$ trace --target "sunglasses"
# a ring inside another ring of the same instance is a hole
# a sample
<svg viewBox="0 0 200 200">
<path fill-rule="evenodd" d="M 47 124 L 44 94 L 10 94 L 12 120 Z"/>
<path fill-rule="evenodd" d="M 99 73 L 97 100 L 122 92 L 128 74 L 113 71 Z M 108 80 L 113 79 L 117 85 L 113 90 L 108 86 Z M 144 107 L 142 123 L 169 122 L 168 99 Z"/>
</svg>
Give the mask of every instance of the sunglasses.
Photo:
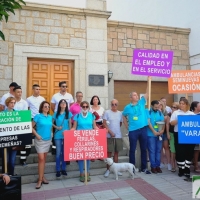
<svg viewBox="0 0 200 200">
<path fill-rule="evenodd" d="M 177 107 L 172 106 L 171 108 L 177 109 Z"/>
<path fill-rule="evenodd" d="M 82 106 L 82 108 L 89 108 L 89 106 Z"/>
<path fill-rule="evenodd" d="M 117 106 L 117 104 L 110 104 L 113 106 Z"/>
<path fill-rule="evenodd" d="M 50 106 L 44 106 L 44 108 L 50 108 Z"/>
<path fill-rule="evenodd" d="M 60 86 L 63 88 L 67 88 L 67 86 Z"/>
</svg>

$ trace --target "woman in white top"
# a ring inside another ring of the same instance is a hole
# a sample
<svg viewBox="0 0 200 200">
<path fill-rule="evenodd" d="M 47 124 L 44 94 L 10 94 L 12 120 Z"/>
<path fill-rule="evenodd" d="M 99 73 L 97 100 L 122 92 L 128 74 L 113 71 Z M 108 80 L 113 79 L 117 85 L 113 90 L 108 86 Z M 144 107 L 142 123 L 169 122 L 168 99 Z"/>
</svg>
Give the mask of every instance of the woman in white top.
<svg viewBox="0 0 200 200">
<path fill-rule="evenodd" d="M 91 112 L 95 115 L 95 119 L 96 125 L 99 129 L 105 128 L 103 126 L 103 120 L 104 108 L 100 106 L 101 104 L 99 97 L 96 95 L 94 95 L 91 99 L 90 103 L 91 107 L 90 108 L 90 112 Z M 96 160 L 92 159 L 91 161 L 93 162 Z M 99 160 L 101 160 L 100 158 Z"/>
<path fill-rule="evenodd" d="M 95 119 L 97 127 L 102 128 L 99 126 L 102 126 L 103 122 L 103 120 L 104 108 L 100 106 L 101 104 L 99 97 L 96 95 L 95 95 L 91 98 L 90 105 L 91 105 L 90 110 L 96 117 L 96 121 Z M 98 113 L 98 118 L 95 114 L 95 112 Z"/>
<path fill-rule="evenodd" d="M 179 102 L 180 109 L 176 111 L 174 111 L 172 115 L 170 120 L 170 124 L 174 126 L 174 138 L 175 142 L 176 158 L 177 164 L 179 168 L 179 172 L 178 174 L 180 177 L 184 175 L 188 178 L 190 178 L 190 169 L 191 161 L 193 157 L 194 147 L 196 145 L 192 144 L 179 144 L 178 141 L 178 115 L 194 115 L 194 113 L 190 111 L 189 110 L 189 103 L 187 99 L 186 98 L 182 98 Z"/>
</svg>

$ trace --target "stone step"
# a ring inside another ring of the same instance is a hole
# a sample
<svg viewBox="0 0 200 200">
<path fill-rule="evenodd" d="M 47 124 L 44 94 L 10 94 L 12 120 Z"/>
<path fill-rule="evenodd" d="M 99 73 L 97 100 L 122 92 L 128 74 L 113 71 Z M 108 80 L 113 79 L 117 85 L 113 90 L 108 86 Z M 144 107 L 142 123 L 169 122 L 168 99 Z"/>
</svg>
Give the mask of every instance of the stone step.
<svg viewBox="0 0 200 200">
<path fill-rule="evenodd" d="M 67 177 L 61 176 L 61 178 L 56 178 L 56 177 L 55 173 L 51 173 L 45 174 L 45 178 L 49 181 L 50 181 L 49 185 L 50 184 L 52 183 L 50 182 L 54 180 L 67 179 L 69 182 L 71 178 L 77 178 L 77 182 L 79 182 L 79 178 L 80 174 L 78 170 L 76 171 L 69 171 Z M 22 184 L 36 183 L 38 180 L 38 175 L 25 175 L 27 176 L 22 176 Z M 93 178 L 92 176 L 98 175 L 102 175 L 102 178 L 106 178 L 103 176 L 106 170 L 105 166 L 104 168 L 92 169 L 90 169 L 91 182 Z M 114 180 L 114 176 L 113 174 L 112 174 L 110 174 L 111 177 L 112 175 Z M 33 188 L 34 190 L 34 185 Z"/>
<path fill-rule="evenodd" d="M 38 161 L 38 157 L 37 153 L 31 153 L 28 157 L 26 162 L 28 163 L 26 164 L 31 164 L 39 162 Z M 55 155 L 53 155 L 49 152 L 47 155 L 47 158 L 46 163 L 51 162 L 55 162 Z M 127 154 L 127 149 L 125 148 L 122 149 L 124 150 L 119 152 L 119 156 L 126 156 Z M 21 156 L 17 155 L 15 164 L 18 165 L 20 164 L 20 157 Z M 1 163 L 1 158 L 0 161 L 0 166 L 2 162 Z"/>
<path fill-rule="evenodd" d="M 34 164 L 29 164 L 26 166 L 16 165 L 15 168 L 15 174 L 23 176 L 28 175 L 33 175 L 38 174 L 38 164 L 36 163 L 32 163 Z M 55 162 L 47 162 L 45 168 L 45 173 L 55 173 L 56 171 L 55 166 Z M 105 166 L 106 166 L 104 162 L 99 160 L 95 160 L 95 162 L 91 162 L 91 164 L 90 168 L 93 169 L 105 168 Z M 67 165 L 67 170 L 68 172 L 73 171 L 78 171 L 78 165 L 77 163 L 73 161 L 74 162 L 70 162 L 70 165 Z M 128 162 L 128 157 L 126 156 L 120 156 L 119 158 L 119 162 Z"/>
</svg>

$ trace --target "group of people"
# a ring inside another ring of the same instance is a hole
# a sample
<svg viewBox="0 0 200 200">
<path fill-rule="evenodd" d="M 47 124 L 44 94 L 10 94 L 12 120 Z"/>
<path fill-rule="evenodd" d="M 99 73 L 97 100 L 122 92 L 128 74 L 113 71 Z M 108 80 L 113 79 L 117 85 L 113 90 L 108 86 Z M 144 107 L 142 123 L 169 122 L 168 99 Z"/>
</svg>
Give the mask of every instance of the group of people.
<svg viewBox="0 0 200 200">
<path fill-rule="evenodd" d="M 127 105 L 124 109 L 122 113 L 125 126 L 128 130 L 129 141 L 130 145 L 129 160 L 130 163 L 135 164 L 135 152 L 138 139 L 139 140 L 141 152 L 141 172 L 148 174 L 154 173 L 162 173 L 162 168 L 164 164 L 164 152 L 167 159 L 167 168 L 172 172 L 176 172 L 176 162 L 178 169 L 178 176 L 186 176 L 187 180 L 191 180 L 190 177 L 190 167 L 193 161 L 195 172 L 200 172 L 198 166 L 199 148 L 199 144 L 196 145 L 192 144 L 180 144 L 178 138 L 178 115 L 191 115 L 200 114 L 200 103 L 196 101 L 192 102 L 190 107 L 188 100 L 184 97 L 180 98 L 179 102 L 173 102 L 170 109 L 166 104 L 166 100 L 163 96 L 160 100 L 155 100 L 151 101 L 151 107 L 149 110 L 145 108 L 146 101 L 148 97 L 149 86 L 147 85 L 146 93 L 140 100 L 136 92 L 130 93 L 130 99 L 131 103 Z M 148 158 L 150 162 L 151 170 L 147 170 L 147 162 Z M 149 80 L 152 77 L 148 77 Z"/>
<path fill-rule="evenodd" d="M 135 152 L 138 140 L 139 140 L 141 152 L 141 172 L 146 174 L 157 173 L 162 173 L 163 148 L 167 158 L 168 169 L 175 173 L 176 169 L 175 159 L 179 168 L 179 176 L 190 176 L 190 167 L 193 156 L 194 145 L 188 144 L 178 144 L 178 115 L 193 115 L 200 112 L 200 102 L 193 102 L 191 107 L 192 111 L 189 111 L 189 104 L 187 98 L 182 98 L 179 103 L 175 102 L 172 104 L 171 108 L 166 105 L 166 99 L 153 100 L 149 111 L 145 106 L 148 98 L 149 90 L 149 84 L 147 84 L 147 91 L 140 100 L 136 92 L 130 92 L 130 103 L 124 107 L 123 112 L 118 111 L 119 102 L 115 99 L 111 100 L 110 109 L 105 111 L 101 104 L 99 97 L 96 95 L 92 97 L 90 103 L 83 100 L 83 93 L 80 91 L 76 92 L 76 103 L 71 94 L 67 93 L 67 85 L 65 81 L 61 81 L 59 84 L 60 91 L 52 96 L 51 102 L 46 101 L 40 94 L 40 86 L 36 84 L 32 85 L 33 95 L 24 100 L 22 98 L 22 89 L 17 83 L 13 82 L 9 85 L 10 91 L 1 98 L 0 107 L 1 111 L 7 112 L 25 110 L 31 109 L 32 124 L 34 139 L 34 143 L 38 156 L 38 172 L 39 176 L 37 184 L 35 188 L 39 189 L 42 184 L 49 184 L 48 180 L 44 177 L 44 173 L 47 154 L 52 142 L 52 126 L 53 128 L 53 138 L 56 148 L 56 177 L 67 176 L 66 163 L 64 160 L 64 137 L 63 132 L 66 130 L 88 130 L 106 128 L 107 132 L 107 148 L 108 150 L 107 157 L 111 157 L 114 152 L 113 161 L 118 163 L 118 153 L 123 150 L 123 144 L 121 128 L 123 122 L 128 132 L 130 146 L 129 157 L 129 162 L 135 165 Z M 15 158 L 17 152 L 15 148 L 11 147 L 8 150 L 8 174 L 14 175 Z M 26 145 L 21 152 L 21 161 L 22 165 L 26 165 L 26 158 L 30 152 L 31 145 Z M 77 160 L 80 173 L 80 181 L 85 182 L 84 169 L 84 160 Z M 195 151 L 194 158 L 195 168 L 198 172 L 198 157 L 199 149 Z M 91 180 L 89 171 L 90 167 L 90 160 L 87 160 L 87 181 Z M 104 176 L 108 177 L 110 172 L 108 165 Z M 147 161 L 150 160 L 151 170 L 147 170 Z M 53 116 L 50 115 L 50 108 L 53 112 Z M 160 129 L 159 122 L 164 124 Z M 148 77 L 148 83 L 151 78 L 152 77 Z"/>
</svg>

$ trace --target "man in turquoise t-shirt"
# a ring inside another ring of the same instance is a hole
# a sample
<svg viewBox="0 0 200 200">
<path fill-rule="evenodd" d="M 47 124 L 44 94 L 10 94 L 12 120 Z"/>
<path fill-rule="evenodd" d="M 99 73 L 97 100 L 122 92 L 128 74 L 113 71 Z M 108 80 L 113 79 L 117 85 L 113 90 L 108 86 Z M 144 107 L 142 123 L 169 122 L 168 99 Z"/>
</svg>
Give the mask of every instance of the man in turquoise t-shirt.
<svg viewBox="0 0 200 200">
<path fill-rule="evenodd" d="M 145 105 L 148 98 L 150 77 L 148 77 L 148 81 L 147 85 L 146 94 L 139 100 L 138 94 L 136 92 L 132 92 L 130 93 L 130 97 L 131 103 L 125 106 L 123 113 L 122 112 L 123 117 L 123 121 L 126 128 L 128 129 L 129 133 L 129 141 L 130 145 L 129 158 L 129 162 L 135 165 L 135 153 L 137 142 L 138 138 L 139 139 L 141 152 L 141 172 L 145 173 L 146 174 L 152 174 L 146 169 L 147 161 L 147 128 L 148 124 L 147 113 L 145 109 Z"/>
<path fill-rule="evenodd" d="M 149 157 L 151 165 L 151 172 L 154 173 L 162 173 L 162 171 L 160 168 L 160 163 L 162 144 L 162 137 L 158 137 L 161 136 L 163 134 L 165 126 L 162 127 L 162 130 L 159 131 L 158 126 L 156 122 L 160 121 L 164 121 L 164 117 L 161 111 L 159 111 L 159 102 L 156 100 L 155 100 L 151 102 L 151 108 L 149 111 L 150 120 L 148 130 L 147 128 L 148 138 L 148 147 Z"/>
</svg>

